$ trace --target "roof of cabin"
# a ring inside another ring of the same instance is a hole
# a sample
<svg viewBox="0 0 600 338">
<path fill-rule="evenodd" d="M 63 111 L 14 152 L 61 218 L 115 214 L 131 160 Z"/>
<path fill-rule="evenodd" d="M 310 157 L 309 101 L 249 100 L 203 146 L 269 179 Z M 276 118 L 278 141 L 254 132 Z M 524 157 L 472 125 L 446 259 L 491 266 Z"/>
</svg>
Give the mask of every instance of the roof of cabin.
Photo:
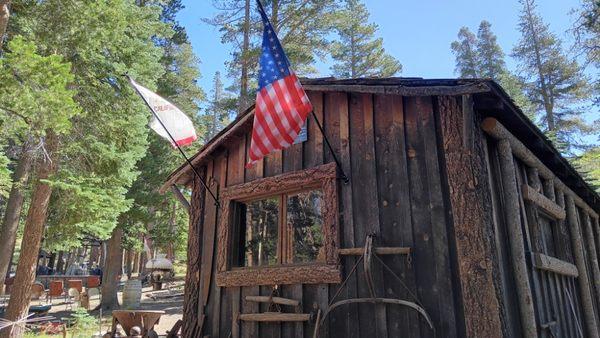
<svg viewBox="0 0 600 338">
<path fill-rule="evenodd" d="M 551 142 L 535 124 L 530 121 L 499 84 L 489 79 L 438 79 L 404 78 L 397 77 L 389 78 L 378 78 L 336 79 L 330 78 L 302 78 L 301 82 L 306 90 L 316 91 L 361 92 L 377 94 L 393 94 L 405 96 L 424 96 L 473 94 L 477 109 L 484 109 L 486 116 L 494 117 L 522 142 L 560 179 L 595 210 L 600 210 L 600 197 L 572 166 L 556 149 Z M 214 152 L 222 148 L 227 141 L 240 137 L 252 124 L 254 108 L 253 105 L 239 115 L 226 127 L 203 146 L 191 159 L 193 165 L 199 165 L 211 157 Z M 192 176 L 191 168 L 184 162 L 180 167 L 170 174 L 160 191 L 165 192 L 172 184 L 188 184 Z"/>
</svg>

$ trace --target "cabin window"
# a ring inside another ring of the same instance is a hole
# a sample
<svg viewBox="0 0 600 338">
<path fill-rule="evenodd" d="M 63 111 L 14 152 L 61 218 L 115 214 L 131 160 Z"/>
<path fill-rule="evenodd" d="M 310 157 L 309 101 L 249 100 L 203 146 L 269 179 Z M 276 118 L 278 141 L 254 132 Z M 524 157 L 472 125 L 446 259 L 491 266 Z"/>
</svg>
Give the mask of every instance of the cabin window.
<svg viewBox="0 0 600 338">
<path fill-rule="evenodd" d="M 334 164 L 328 164 L 317 167 L 258 180 L 225 188 L 221 194 L 224 209 L 219 220 L 218 263 L 217 283 L 221 286 L 264 285 L 302 283 L 334 283 L 341 280 L 337 261 L 338 219 L 337 171 Z"/>
<path fill-rule="evenodd" d="M 323 240 L 323 218 L 322 214 L 323 196 L 322 189 L 312 189 L 303 191 L 287 193 L 248 202 L 236 202 L 235 212 L 240 213 L 234 217 L 234 237 L 232 252 L 234 252 L 232 265 L 239 267 L 253 267 L 283 264 L 306 263 L 318 261 L 324 261 Z"/>
</svg>

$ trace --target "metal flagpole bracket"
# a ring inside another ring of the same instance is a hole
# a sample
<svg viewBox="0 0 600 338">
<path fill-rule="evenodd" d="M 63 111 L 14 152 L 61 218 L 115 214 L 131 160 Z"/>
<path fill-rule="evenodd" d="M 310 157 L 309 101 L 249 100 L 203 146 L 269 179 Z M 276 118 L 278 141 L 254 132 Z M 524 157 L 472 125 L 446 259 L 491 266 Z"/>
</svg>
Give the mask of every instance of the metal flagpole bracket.
<svg viewBox="0 0 600 338">
<path fill-rule="evenodd" d="M 315 110 L 311 110 L 311 114 L 317 125 L 333 157 L 337 167 L 339 168 L 341 175 L 342 181 L 343 179 L 344 184 L 348 184 L 350 181 L 349 177 L 346 175 L 337 157 L 335 152 L 326 135 L 321 124 L 316 115 L 314 111 Z"/>
<path fill-rule="evenodd" d="M 150 105 L 135 85 L 133 85 L 133 80 L 126 72 L 124 75 L 129 81 L 129 82 L 136 92 L 142 99 L 146 105 L 163 128 L 166 132 L 173 143 L 179 151 L 193 171 L 196 176 L 206 190 L 211 196 L 214 199 L 216 208 L 220 208 L 220 204 L 216 196 L 210 189 L 206 182 L 198 172 L 190 160 L 185 153 L 177 143 L 172 135 L 158 115 Z"/>
</svg>

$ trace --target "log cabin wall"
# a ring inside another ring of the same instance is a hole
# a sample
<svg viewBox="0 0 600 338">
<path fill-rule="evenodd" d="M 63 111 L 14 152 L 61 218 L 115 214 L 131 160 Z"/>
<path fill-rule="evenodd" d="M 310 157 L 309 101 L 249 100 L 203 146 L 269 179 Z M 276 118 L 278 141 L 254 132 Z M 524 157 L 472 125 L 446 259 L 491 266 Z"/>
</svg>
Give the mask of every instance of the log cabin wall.
<svg viewBox="0 0 600 338">
<path fill-rule="evenodd" d="M 598 337 L 600 329 L 598 317 L 600 273 L 598 263 L 598 214 L 571 190 L 567 187 L 520 141 L 495 119 L 489 118 L 483 122 L 483 128 L 489 135 L 486 148 L 494 213 L 495 244 L 498 261 L 501 301 L 506 335 L 511 336 L 570 337 Z"/>
<path fill-rule="evenodd" d="M 361 93 L 308 91 L 309 97 L 331 143 L 351 181 L 348 185 L 339 182 L 340 248 L 364 247 L 367 234 L 375 234 L 374 246 L 412 247 L 410 256 L 382 256 L 383 261 L 403 280 L 404 286 L 389 273 L 375 264 L 374 276 L 376 296 L 416 301 L 422 305 L 432 319 L 437 337 L 463 337 L 465 330 L 456 277 L 452 272 L 454 264 L 448 238 L 451 227 L 447 210 L 447 195 L 441 167 L 440 140 L 435 116 L 438 102 L 435 97 L 409 97 Z M 201 241 L 201 252 L 190 252 L 192 265 L 201 263 L 199 271 L 197 265 L 192 266 L 187 280 L 184 331 L 185 336 L 197 336 L 201 326 L 203 335 L 216 337 L 313 337 L 314 319 L 308 322 L 264 323 L 238 321 L 238 313 L 256 313 L 268 311 L 267 304 L 246 301 L 247 296 L 269 296 L 272 292 L 272 286 L 216 287 L 216 230 L 219 212 L 198 184 L 194 184 L 190 231 L 201 232 L 201 236 L 189 238 Z M 308 141 L 270 155 L 251 169 L 244 169 L 248 151 L 250 132 L 214 152 L 205 167 L 206 177 L 214 192 L 228 186 L 333 162 L 333 158 L 313 120 L 308 118 Z M 433 333 L 424 320 L 411 308 L 380 304 L 351 304 L 337 309 L 330 314 L 320 332 L 320 337 L 366 337 L 374 334 L 378 337 L 432 337 Z M 339 284 L 297 284 L 279 286 L 278 295 L 301 301 L 299 312 L 316 314 L 317 309 L 325 310 L 339 288 Z M 370 296 L 361 263 L 336 300 Z M 359 256 L 340 256 L 343 279 L 352 268 Z M 295 311 L 284 306 L 286 312 Z"/>
</svg>

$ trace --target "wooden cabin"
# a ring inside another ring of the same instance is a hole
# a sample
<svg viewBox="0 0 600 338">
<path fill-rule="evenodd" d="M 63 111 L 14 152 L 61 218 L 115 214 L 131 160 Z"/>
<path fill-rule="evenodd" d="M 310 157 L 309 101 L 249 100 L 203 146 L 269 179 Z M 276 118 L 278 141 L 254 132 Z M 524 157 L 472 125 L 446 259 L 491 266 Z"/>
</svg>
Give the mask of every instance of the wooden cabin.
<svg viewBox="0 0 600 338">
<path fill-rule="evenodd" d="M 599 196 L 527 118 L 498 84 L 488 80 L 396 78 L 339 80 L 330 78 L 302 80 L 327 139 L 309 116 L 306 140 L 269 156 L 251 169 L 246 169 L 254 109 L 247 110 L 193 156 L 192 161 L 220 201 L 218 207 L 185 163 L 169 176 L 161 191 L 183 187 L 192 190 L 190 217 L 183 334 L 192 337 L 599 337 L 600 257 Z M 348 184 L 341 179 L 342 171 L 349 177 Z M 334 155 L 339 159 L 342 170 L 335 165 Z M 329 140 L 334 154 L 326 147 Z"/>
</svg>

